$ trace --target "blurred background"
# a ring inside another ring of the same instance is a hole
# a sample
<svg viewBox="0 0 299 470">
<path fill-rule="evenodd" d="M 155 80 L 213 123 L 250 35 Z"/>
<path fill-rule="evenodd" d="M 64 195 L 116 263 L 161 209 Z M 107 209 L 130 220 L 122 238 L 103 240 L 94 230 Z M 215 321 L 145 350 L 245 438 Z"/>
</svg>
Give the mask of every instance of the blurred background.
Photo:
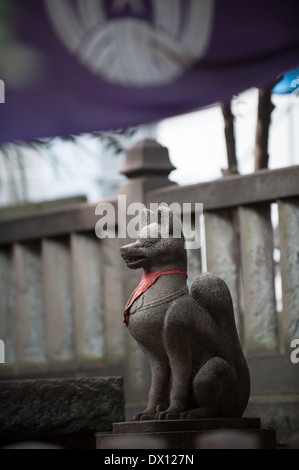
<svg viewBox="0 0 299 470">
<path fill-rule="evenodd" d="M 150 383 L 149 364 L 122 324 L 122 314 L 125 303 L 140 280 L 140 272 L 128 272 L 119 253 L 123 239 L 98 239 L 95 234 L 96 205 L 105 199 L 118 209 L 117 194 L 126 194 L 134 202 L 188 201 L 204 203 L 203 223 L 205 244 L 199 249 L 188 251 L 189 284 L 203 269 L 215 272 L 226 281 L 231 291 L 238 331 L 251 373 L 252 389 L 246 416 L 261 417 L 263 425 L 277 429 L 278 442 L 284 446 L 291 435 L 299 430 L 299 400 L 298 365 L 290 361 L 290 344 L 299 334 L 299 184 L 299 69 L 298 2 L 294 0 L 279 2 L 253 0 L 249 2 L 210 0 L 133 0 L 129 1 L 83 0 L 0 0 L 0 338 L 5 342 L 5 364 L 1 364 L 0 379 L 5 380 L 101 376 L 124 376 L 127 420 L 145 407 Z M 22 404 L 11 414 L 22 417 Z M 2 413 L 12 405 L 2 401 Z"/>
<path fill-rule="evenodd" d="M 87 201 L 93 202 L 115 194 L 119 183 L 125 179 L 118 172 L 124 166 L 125 150 L 143 138 L 153 138 L 169 149 L 170 159 L 176 170 L 172 172 L 170 179 L 180 184 L 189 184 L 212 180 L 222 177 L 221 169 L 226 169 L 228 165 L 224 128 L 224 121 L 220 105 L 214 105 L 208 108 L 133 129 L 126 134 L 109 134 L 105 137 L 85 135 L 68 140 L 54 139 L 47 146 L 35 144 L 24 146 L 10 146 L 9 155 L 0 152 L 0 199 L 1 207 L 32 202 L 41 202 L 78 196 L 85 197 Z M 291 94 L 272 94 L 272 101 L 275 107 L 271 117 L 271 124 L 269 134 L 269 168 L 274 169 L 299 164 L 299 102 L 292 100 Z M 238 168 L 239 174 L 247 174 L 254 171 L 254 155 L 258 102 L 258 89 L 251 89 L 232 99 Z"/>
</svg>

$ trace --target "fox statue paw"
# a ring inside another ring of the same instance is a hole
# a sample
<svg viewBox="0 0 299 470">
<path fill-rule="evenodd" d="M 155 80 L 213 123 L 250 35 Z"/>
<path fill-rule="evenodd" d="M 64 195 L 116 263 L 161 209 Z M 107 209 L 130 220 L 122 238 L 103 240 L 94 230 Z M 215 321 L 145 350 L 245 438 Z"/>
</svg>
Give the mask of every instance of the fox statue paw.
<svg viewBox="0 0 299 470">
<path fill-rule="evenodd" d="M 155 418 L 155 420 L 173 420 L 180 419 L 180 417 L 181 413 L 177 411 L 173 410 L 166 410 L 164 411 L 163 411 L 156 413 Z"/>
<path fill-rule="evenodd" d="M 155 413 L 153 412 L 143 412 L 135 415 L 132 419 L 132 421 L 139 421 L 154 420 L 155 418 Z"/>
</svg>

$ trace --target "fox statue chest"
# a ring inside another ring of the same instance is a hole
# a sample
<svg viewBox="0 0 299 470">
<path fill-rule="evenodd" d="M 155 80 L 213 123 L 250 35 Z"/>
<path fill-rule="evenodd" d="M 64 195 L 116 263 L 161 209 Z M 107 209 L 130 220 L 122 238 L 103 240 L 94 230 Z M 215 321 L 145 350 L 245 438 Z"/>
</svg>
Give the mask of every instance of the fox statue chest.
<svg viewBox="0 0 299 470">
<path fill-rule="evenodd" d="M 162 342 L 162 338 L 165 316 L 168 311 L 175 300 L 185 295 L 190 295 L 185 280 L 182 275 L 173 274 L 169 280 L 169 276 L 162 276 L 141 295 L 134 301 L 129 310 L 129 317 L 128 328 L 131 334 L 138 343 L 143 346 L 148 346 Z"/>
</svg>

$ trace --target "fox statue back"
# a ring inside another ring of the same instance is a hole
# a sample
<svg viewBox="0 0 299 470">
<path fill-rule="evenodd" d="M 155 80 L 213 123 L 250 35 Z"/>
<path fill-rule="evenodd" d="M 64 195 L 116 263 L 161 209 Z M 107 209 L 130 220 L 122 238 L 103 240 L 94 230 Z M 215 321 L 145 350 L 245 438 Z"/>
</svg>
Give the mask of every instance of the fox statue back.
<svg viewBox="0 0 299 470">
<path fill-rule="evenodd" d="M 125 308 L 124 321 L 130 333 L 147 356 L 151 367 L 152 379 L 147 408 L 135 416 L 133 420 L 193 419 L 231 417 L 241 417 L 248 403 L 250 386 L 249 371 L 240 344 L 235 323 L 232 301 L 228 287 L 220 277 L 210 273 L 199 274 L 189 292 L 186 282 L 187 256 L 179 219 L 167 207 L 161 206 L 156 213 L 144 209 L 142 227 L 135 242 L 121 248 L 121 254 L 128 267 L 132 269 L 143 268 L 144 272 L 141 282 L 128 301 Z"/>
</svg>

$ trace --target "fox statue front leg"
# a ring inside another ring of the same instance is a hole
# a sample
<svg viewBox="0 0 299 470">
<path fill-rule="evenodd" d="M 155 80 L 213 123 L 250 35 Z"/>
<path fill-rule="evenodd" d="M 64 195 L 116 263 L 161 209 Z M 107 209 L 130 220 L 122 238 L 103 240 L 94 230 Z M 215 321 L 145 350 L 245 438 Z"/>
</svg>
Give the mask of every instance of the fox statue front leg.
<svg viewBox="0 0 299 470">
<path fill-rule="evenodd" d="M 193 331 L 190 327 L 190 319 L 189 314 L 192 313 L 192 302 L 189 306 L 179 300 L 174 302 L 165 314 L 164 331 L 164 344 L 171 370 L 171 379 L 170 400 L 168 408 L 156 414 L 155 419 L 161 420 L 168 419 L 179 419 L 182 413 L 186 410 L 190 397 L 192 377 L 192 339 Z"/>
<path fill-rule="evenodd" d="M 170 369 L 167 358 L 162 359 L 152 354 L 147 353 L 151 368 L 152 381 L 150 390 L 148 404 L 146 408 L 143 412 L 137 414 L 133 417 L 133 421 L 146 420 L 152 420 L 156 418 L 157 413 L 167 408 L 169 404 L 170 373 Z"/>
</svg>

